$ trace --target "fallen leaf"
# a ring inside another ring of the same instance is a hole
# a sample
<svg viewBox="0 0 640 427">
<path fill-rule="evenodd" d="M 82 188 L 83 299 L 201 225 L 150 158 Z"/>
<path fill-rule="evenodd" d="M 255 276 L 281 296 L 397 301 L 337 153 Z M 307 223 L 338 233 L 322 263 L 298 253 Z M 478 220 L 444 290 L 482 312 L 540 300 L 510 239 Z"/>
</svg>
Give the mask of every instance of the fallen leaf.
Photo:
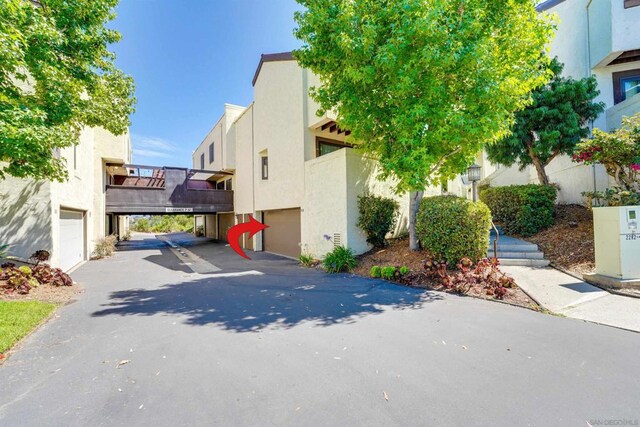
<svg viewBox="0 0 640 427">
<path fill-rule="evenodd" d="M 463 350 L 467 350 L 468 348 L 467 347 L 463 345 L 462 348 Z"/>
<path fill-rule="evenodd" d="M 139 409 L 142 409 L 144 405 L 142 403 L 139 407 Z"/>
<path fill-rule="evenodd" d="M 389 398 L 386 392 L 384 390 L 383 392 L 383 396 L 386 401 L 389 401 Z"/>
<path fill-rule="evenodd" d="M 131 361 L 129 360 L 121 360 L 118 364 L 117 366 L 119 367 L 123 365 L 127 364 Z"/>
</svg>

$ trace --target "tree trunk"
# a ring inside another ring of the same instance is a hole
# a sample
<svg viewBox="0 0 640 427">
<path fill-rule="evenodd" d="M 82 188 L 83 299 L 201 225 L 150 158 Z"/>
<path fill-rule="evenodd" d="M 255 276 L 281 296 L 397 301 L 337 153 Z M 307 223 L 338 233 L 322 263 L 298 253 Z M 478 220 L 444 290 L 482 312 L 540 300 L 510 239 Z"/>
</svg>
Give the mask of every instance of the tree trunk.
<svg viewBox="0 0 640 427">
<path fill-rule="evenodd" d="M 410 249 L 414 251 L 420 250 L 420 244 L 418 240 L 416 229 L 416 221 L 421 201 L 423 197 L 424 193 L 423 191 L 414 191 L 410 193 L 409 221 L 408 227 L 409 231 Z"/>
<path fill-rule="evenodd" d="M 547 175 L 545 170 L 545 166 L 540 159 L 536 154 L 533 149 L 532 142 L 527 141 L 526 145 L 527 147 L 528 153 L 536 170 L 540 184 L 545 185 L 550 185 L 549 179 Z"/>
</svg>

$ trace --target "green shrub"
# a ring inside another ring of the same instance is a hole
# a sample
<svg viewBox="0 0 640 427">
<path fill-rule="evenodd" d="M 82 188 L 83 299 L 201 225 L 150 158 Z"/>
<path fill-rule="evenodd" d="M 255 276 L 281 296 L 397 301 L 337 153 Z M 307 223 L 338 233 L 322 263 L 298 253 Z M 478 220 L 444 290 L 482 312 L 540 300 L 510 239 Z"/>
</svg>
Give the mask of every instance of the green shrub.
<svg viewBox="0 0 640 427">
<path fill-rule="evenodd" d="M 475 203 L 466 199 L 450 196 L 436 196 L 423 199 L 421 203 L 416 222 L 417 235 L 424 249 L 437 259 L 445 259 L 449 266 L 454 266 L 463 258 L 469 258 L 476 261 L 486 257 L 489 240 L 489 231 L 491 224 L 491 213 L 486 205 L 481 202 Z"/>
<path fill-rule="evenodd" d="M 367 242 L 375 246 L 383 246 L 385 243 L 385 236 L 392 231 L 397 219 L 399 204 L 392 199 L 388 198 L 380 197 L 368 194 L 365 194 L 358 197 L 358 207 L 359 213 L 358 226 L 364 231 L 367 236 Z"/>
<path fill-rule="evenodd" d="M 554 208 L 557 192 L 556 186 L 530 184 L 528 185 L 517 185 L 504 187 L 488 188 L 480 193 L 480 198 L 490 209 L 495 221 L 502 225 L 506 233 L 530 236 L 552 225 Z"/>
<path fill-rule="evenodd" d="M 338 246 L 326 255 L 323 261 L 324 268 L 328 272 L 334 273 L 346 271 L 350 271 L 357 266 L 357 261 L 353 252 L 351 249 L 342 246 Z"/>
<path fill-rule="evenodd" d="M 403 276 L 409 273 L 410 271 L 410 269 L 409 268 L 405 266 L 401 266 L 398 271 L 399 271 L 400 275 L 404 275 Z"/>
<path fill-rule="evenodd" d="M 313 267 L 315 264 L 315 260 L 313 256 L 309 254 L 304 254 L 304 253 L 299 256 L 299 260 L 300 264 L 306 267 Z"/>
<path fill-rule="evenodd" d="M 370 270 L 370 276 L 373 278 L 381 278 L 381 267 L 379 266 L 372 266 Z"/>
<path fill-rule="evenodd" d="M 381 270 L 381 277 L 386 280 L 390 280 L 394 279 L 396 272 L 396 267 L 392 266 L 388 266 L 386 267 L 382 267 Z"/>
</svg>

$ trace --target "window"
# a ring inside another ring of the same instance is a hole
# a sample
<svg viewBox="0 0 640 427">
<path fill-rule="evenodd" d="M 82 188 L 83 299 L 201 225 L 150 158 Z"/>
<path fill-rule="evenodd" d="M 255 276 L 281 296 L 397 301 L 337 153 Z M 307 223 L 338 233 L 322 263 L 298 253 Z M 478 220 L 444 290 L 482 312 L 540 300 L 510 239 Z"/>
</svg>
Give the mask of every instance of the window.
<svg viewBox="0 0 640 427">
<path fill-rule="evenodd" d="M 75 144 L 73 147 L 73 166 L 74 170 L 77 170 L 77 147 Z"/>
<path fill-rule="evenodd" d="M 216 189 L 219 190 L 224 190 L 225 188 L 225 182 L 223 181 L 218 181 L 216 184 Z"/>
<path fill-rule="evenodd" d="M 232 179 L 229 179 L 225 181 L 225 189 L 231 191 L 232 189 Z"/>
<path fill-rule="evenodd" d="M 209 163 L 213 163 L 214 159 L 214 145 L 212 142 L 209 146 Z"/>
<path fill-rule="evenodd" d="M 626 71 L 613 73 L 612 75 L 614 87 L 614 103 L 617 104 L 635 95 L 640 93 L 640 69 L 635 69 Z"/>
<path fill-rule="evenodd" d="M 203 152 L 200 157 L 200 169 L 204 170 L 205 168 L 205 156 Z"/>
<path fill-rule="evenodd" d="M 328 154 L 346 147 L 352 147 L 352 145 L 337 141 L 333 141 L 317 138 L 316 141 L 316 156 L 319 157 Z"/>
<path fill-rule="evenodd" d="M 267 180 L 268 178 L 268 158 L 267 156 L 263 156 L 262 158 L 261 156 L 261 175 L 263 180 Z"/>
</svg>

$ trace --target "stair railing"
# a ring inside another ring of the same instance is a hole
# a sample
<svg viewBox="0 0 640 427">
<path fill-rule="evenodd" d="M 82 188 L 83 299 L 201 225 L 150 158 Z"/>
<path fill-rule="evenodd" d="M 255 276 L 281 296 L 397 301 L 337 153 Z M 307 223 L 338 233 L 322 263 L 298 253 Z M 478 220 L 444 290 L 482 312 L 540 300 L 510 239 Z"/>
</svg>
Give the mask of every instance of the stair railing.
<svg viewBox="0 0 640 427">
<path fill-rule="evenodd" d="M 495 238 L 493 244 L 494 256 L 497 260 L 498 258 L 498 245 L 499 235 L 499 231 L 493 221 L 491 221 L 491 225 L 492 227 L 495 232 Z"/>
</svg>

